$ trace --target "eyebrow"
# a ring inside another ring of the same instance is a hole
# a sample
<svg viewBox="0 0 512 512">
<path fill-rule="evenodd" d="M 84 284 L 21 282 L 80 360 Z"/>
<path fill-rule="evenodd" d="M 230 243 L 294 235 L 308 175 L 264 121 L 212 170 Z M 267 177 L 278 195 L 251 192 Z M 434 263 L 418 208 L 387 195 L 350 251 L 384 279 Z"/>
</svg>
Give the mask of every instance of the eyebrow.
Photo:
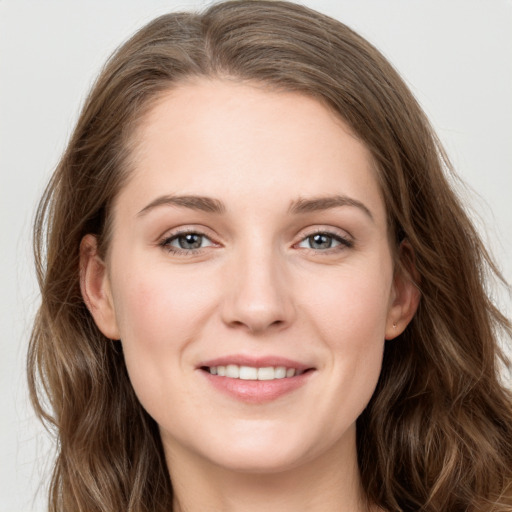
<svg viewBox="0 0 512 512">
<path fill-rule="evenodd" d="M 204 212 L 220 214 L 225 213 L 226 209 L 223 203 L 217 199 L 205 196 L 185 195 L 186 196 L 164 195 L 158 197 L 138 212 L 138 216 L 146 215 L 149 211 L 162 206 L 176 206 Z M 311 198 L 300 198 L 292 202 L 287 211 L 292 214 L 301 214 L 325 210 L 338 207 L 348 206 L 360 208 L 373 222 L 374 218 L 368 207 L 358 200 L 342 195 L 336 195 Z"/>
<path fill-rule="evenodd" d="M 225 207 L 223 203 L 216 199 L 208 197 L 187 195 L 183 196 L 165 195 L 157 198 L 150 203 L 137 213 L 138 216 L 142 216 L 154 209 L 161 206 L 176 206 L 205 212 L 221 214 L 225 212 Z"/>
<path fill-rule="evenodd" d="M 288 211 L 293 214 L 297 214 L 306 213 L 325 210 L 338 207 L 348 206 L 355 207 L 361 210 L 373 221 L 375 221 L 373 215 L 368 207 L 358 200 L 342 195 L 334 195 L 332 196 L 328 196 L 309 198 L 300 198 L 297 200 L 292 202 Z"/>
</svg>

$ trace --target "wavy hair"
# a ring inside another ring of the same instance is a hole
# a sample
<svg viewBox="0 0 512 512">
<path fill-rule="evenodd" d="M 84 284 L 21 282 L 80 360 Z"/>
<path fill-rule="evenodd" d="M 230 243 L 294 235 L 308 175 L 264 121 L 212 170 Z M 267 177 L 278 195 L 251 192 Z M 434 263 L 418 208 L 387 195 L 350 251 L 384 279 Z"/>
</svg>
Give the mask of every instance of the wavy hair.
<svg viewBox="0 0 512 512">
<path fill-rule="evenodd" d="M 500 379 L 500 370 L 506 362 L 497 340 L 511 340 L 511 322 L 493 305 L 486 287 L 488 277 L 502 279 L 450 183 L 454 171 L 421 108 L 395 70 L 373 46 L 342 23 L 301 6 L 281 1 L 241 0 L 216 4 L 200 14 L 178 13 L 161 16 L 140 30 L 111 56 L 90 92 L 73 134 L 38 207 L 34 235 L 35 257 L 42 302 L 34 324 L 28 355 L 28 377 L 33 404 L 39 416 L 56 434 L 58 451 L 50 487 L 49 506 L 50 512 L 160 512 L 172 510 L 172 488 L 156 423 L 139 404 L 129 381 L 119 342 L 108 340 L 99 332 L 80 294 L 79 244 L 84 234 L 95 233 L 102 251 L 108 250 L 111 205 L 130 172 L 131 134 L 162 93 L 196 77 L 225 78 L 262 84 L 272 89 L 294 91 L 316 98 L 340 116 L 371 151 L 388 213 L 390 231 L 398 242 L 406 237 L 414 253 L 414 261 L 399 261 L 404 269 L 413 268 L 422 298 L 417 313 L 403 335 L 386 343 L 382 372 L 374 395 L 357 423 L 357 450 L 363 486 L 369 503 L 390 511 L 456 512 L 512 510 L 512 397 Z"/>
</svg>

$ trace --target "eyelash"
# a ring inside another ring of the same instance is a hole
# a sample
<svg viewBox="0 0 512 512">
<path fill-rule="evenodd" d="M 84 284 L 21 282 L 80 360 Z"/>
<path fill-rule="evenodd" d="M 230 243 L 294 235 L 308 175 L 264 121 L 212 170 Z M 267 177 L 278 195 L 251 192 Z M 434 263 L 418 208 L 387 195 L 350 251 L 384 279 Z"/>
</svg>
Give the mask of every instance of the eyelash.
<svg viewBox="0 0 512 512">
<path fill-rule="evenodd" d="M 310 248 L 306 248 L 304 249 L 312 251 L 317 254 L 321 253 L 332 254 L 333 252 L 337 252 L 341 250 L 353 248 L 354 244 L 353 240 L 349 238 L 338 233 L 334 233 L 328 230 L 317 229 L 313 232 L 303 237 L 296 246 L 305 241 L 311 239 L 317 235 L 323 235 L 339 243 L 339 246 L 331 247 L 322 250 Z"/>
<path fill-rule="evenodd" d="M 210 237 L 198 230 L 190 230 L 184 229 L 162 239 L 158 245 L 173 254 L 183 256 L 193 256 L 202 252 L 205 247 L 201 247 L 197 248 L 189 249 L 178 248 L 171 245 L 172 242 L 182 237 L 189 235 L 195 235 L 211 242 L 207 247 L 218 246 Z M 324 235 L 334 241 L 339 243 L 339 246 L 331 247 L 325 249 L 303 248 L 304 250 L 312 251 L 316 254 L 331 254 L 345 249 L 349 249 L 354 246 L 354 242 L 349 238 L 327 230 L 318 229 L 313 232 L 308 234 L 300 239 L 298 243 L 294 244 L 294 247 L 298 247 L 302 243 L 307 240 L 312 238 L 317 235 Z"/>
<path fill-rule="evenodd" d="M 170 245 L 173 241 L 177 240 L 181 237 L 189 235 L 196 235 L 211 242 L 209 246 L 213 246 L 218 245 L 210 239 L 207 235 L 197 230 L 184 229 L 176 232 L 169 236 L 167 236 L 159 242 L 159 246 L 163 248 L 169 252 L 176 255 L 185 256 L 191 256 L 196 255 L 202 251 L 205 248 L 203 247 L 191 249 L 186 249 L 175 247 Z"/>
</svg>

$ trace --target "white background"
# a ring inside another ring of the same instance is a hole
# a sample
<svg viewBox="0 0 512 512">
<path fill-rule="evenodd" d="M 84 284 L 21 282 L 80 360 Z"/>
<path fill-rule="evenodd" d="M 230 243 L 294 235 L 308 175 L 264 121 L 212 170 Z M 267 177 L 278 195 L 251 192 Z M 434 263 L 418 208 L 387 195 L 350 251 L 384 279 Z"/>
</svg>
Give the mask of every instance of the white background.
<svg viewBox="0 0 512 512">
<path fill-rule="evenodd" d="M 44 491 L 37 493 L 51 445 L 32 413 L 26 395 L 24 360 L 31 323 L 38 299 L 31 257 L 30 229 L 37 200 L 64 147 L 85 95 L 100 67 L 114 48 L 144 23 L 163 12 L 207 5 L 205 1 L 109 0 L 80 2 L 76 0 L 47 1 L 0 0 L 0 417 L 0 512 L 24 512 L 45 510 Z M 361 33 L 377 46 L 398 68 L 429 115 L 458 171 L 474 192 L 466 192 L 467 203 L 482 220 L 479 224 L 507 279 L 512 282 L 512 3 L 508 0 L 309 0 L 305 4 L 338 18 Z M 502 293 L 501 300 L 510 315 L 510 298 Z"/>
</svg>

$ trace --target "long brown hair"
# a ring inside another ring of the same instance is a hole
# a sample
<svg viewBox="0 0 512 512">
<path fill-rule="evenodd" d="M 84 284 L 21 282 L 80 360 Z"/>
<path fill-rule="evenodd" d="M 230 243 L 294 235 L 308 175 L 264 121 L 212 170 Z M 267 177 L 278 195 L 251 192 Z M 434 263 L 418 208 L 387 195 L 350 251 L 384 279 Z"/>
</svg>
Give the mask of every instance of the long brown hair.
<svg viewBox="0 0 512 512">
<path fill-rule="evenodd" d="M 153 512 L 172 510 L 172 487 L 166 467 L 157 426 L 140 405 L 129 382 L 119 342 L 106 339 L 93 322 L 80 293 L 79 244 L 85 233 L 97 234 L 103 252 L 108 249 L 110 208 L 130 169 L 131 136 L 137 124 L 161 93 L 193 77 L 219 77 L 256 82 L 278 90 L 295 91 L 317 98 L 344 119 L 372 153 L 388 213 L 390 229 L 398 244 L 405 238 L 414 251 L 415 275 L 422 297 L 418 312 L 402 336 L 386 343 L 382 372 L 375 394 L 357 423 L 357 447 L 363 486 L 370 503 L 391 511 L 511 511 L 512 504 L 512 396 L 500 380 L 500 370 L 506 361 L 499 348 L 498 339 L 511 340 L 512 326 L 491 302 L 485 286 L 489 277 L 501 277 L 450 184 L 451 166 L 420 107 L 394 69 L 374 47 L 343 24 L 304 7 L 285 2 L 244 0 L 216 4 L 201 14 L 179 13 L 162 16 L 141 29 L 110 58 L 91 91 L 67 148 L 40 202 L 35 225 L 35 256 L 42 301 L 33 329 L 28 357 L 28 376 L 33 404 L 41 418 L 56 432 L 58 452 L 49 496 L 50 511 Z M 412 261 L 401 261 L 402 268 L 412 268 Z"/>
</svg>

